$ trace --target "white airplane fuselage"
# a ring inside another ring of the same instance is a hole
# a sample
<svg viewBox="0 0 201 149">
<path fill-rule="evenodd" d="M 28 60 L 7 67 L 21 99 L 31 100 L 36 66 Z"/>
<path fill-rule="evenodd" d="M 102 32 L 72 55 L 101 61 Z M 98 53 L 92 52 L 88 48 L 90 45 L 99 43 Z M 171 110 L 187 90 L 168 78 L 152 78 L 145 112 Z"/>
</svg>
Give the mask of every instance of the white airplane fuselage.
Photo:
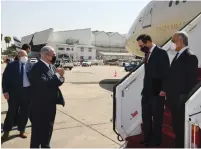
<svg viewBox="0 0 201 149">
<path fill-rule="evenodd" d="M 169 39 L 170 39 L 174 32 L 175 32 L 181 29 L 185 26 L 194 18 L 199 14 L 201 13 L 201 1 L 175 1 L 169 0 L 171 1 L 152 1 L 147 4 L 140 13 L 139 15 L 134 22 L 129 31 L 127 35 L 126 48 L 130 53 L 132 53 L 137 56 L 144 57 L 144 53 L 141 52 L 137 44 L 136 39 L 140 34 L 144 33 L 149 34 L 152 38 L 153 42 L 159 46 L 161 46 Z"/>
</svg>

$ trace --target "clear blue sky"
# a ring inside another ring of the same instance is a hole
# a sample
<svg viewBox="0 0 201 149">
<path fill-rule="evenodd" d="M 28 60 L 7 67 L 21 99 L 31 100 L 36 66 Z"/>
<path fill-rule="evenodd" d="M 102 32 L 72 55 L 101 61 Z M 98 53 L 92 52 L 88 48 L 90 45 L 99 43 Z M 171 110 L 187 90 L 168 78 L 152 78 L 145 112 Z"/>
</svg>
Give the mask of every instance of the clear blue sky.
<svg viewBox="0 0 201 149">
<path fill-rule="evenodd" d="M 22 1 L 1 1 L 1 31 L 4 36 L 16 36 L 20 38 L 23 36 L 39 31 L 50 28 L 54 28 L 54 30 L 66 30 L 71 29 L 92 28 L 92 30 L 101 30 L 115 32 L 119 32 L 123 34 L 127 32 L 131 26 L 138 14 L 142 9 L 150 0 L 145 0 L 141 1 L 28 1 L 30 2 Z"/>
</svg>

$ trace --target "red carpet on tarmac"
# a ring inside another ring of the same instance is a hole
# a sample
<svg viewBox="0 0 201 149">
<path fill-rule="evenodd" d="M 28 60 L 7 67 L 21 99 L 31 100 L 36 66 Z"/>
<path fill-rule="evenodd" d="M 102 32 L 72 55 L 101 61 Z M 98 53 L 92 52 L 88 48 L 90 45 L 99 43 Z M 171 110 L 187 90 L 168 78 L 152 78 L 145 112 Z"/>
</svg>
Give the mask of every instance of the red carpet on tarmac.
<svg viewBox="0 0 201 149">
<path fill-rule="evenodd" d="M 166 108 L 164 112 L 163 125 L 163 141 L 161 145 L 157 147 L 160 148 L 174 148 L 174 139 L 175 137 L 173 131 L 172 133 L 171 120 L 171 114 L 169 110 L 167 109 Z M 145 148 L 145 146 L 144 145 L 139 143 L 142 139 L 143 141 L 143 135 L 141 134 L 142 135 L 128 137 L 127 140 L 128 141 L 126 149 L 127 148 Z"/>
</svg>

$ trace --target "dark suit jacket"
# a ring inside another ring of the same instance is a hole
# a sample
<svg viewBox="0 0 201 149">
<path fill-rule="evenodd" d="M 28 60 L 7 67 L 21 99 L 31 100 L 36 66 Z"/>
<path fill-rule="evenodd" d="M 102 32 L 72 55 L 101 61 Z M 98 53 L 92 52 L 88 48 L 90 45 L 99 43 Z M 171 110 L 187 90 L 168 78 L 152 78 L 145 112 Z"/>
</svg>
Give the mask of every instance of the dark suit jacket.
<svg viewBox="0 0 201 149">
<path fill-rule="evenodd" d="M 166 51 L 156 46 L 153 50 L 149 58 L 148 63 L 145 62 L 145 67 L 144 84 L 143 89 L 141 94 L 149 96 L 149 95 L 154 96 L 155 96 L 159 95 L 160 91 L 166 91 L 165 84 L 166 86 L 167 76 L 168 75 L 167 73 L 170 66 L 169 58 Z"/>
<path fill-rule="evenodd" d="M 59 87 L 64 83 L 60 81 L 55 74 L 51 74 L 48 67 L 40 60 L 35 64 L 29 74 L 29 78 L 32 86 L 33 99 L 32 103 L 37 105 L 40 104 L 60 104 L 64 106 L 65 104 L 65 102 Z"/>
<path fill-rule="evenodd" d="M 172 62 L 169 72 L 169 77 L 167 87 L 167 96 L 169 103 L 175 104 L 176 103 L 181 103 L 181 102 L 185 103 L 187 99 L 185 99 L 185 95 L 187 97 L 188 94 L 191 90 L 197 84 L 198 74 L 198 60 L 196 56 L 191 53 L 189 49 L 186 49 L 176 60 Z"/>
<path fill-rule="evenodd" d="M 8 92 L 11 97 L 18 96 L 20 95 L 20 91 L 22 87 L 22 81 L 23 81 L 20 76 L 20 62 L 18 61 L 14 61 L 10 63 L 6 66 L 6 67 L 3 73 L 2 81 L 2 85 L 3 93 L 4 93 Z M 25 66 L 26 68 L 27 74 L 28 76 L 28 74 L 31 69 L 33 65 L 32 63 L 28 62 L 27 62 Z"/>
</svg>

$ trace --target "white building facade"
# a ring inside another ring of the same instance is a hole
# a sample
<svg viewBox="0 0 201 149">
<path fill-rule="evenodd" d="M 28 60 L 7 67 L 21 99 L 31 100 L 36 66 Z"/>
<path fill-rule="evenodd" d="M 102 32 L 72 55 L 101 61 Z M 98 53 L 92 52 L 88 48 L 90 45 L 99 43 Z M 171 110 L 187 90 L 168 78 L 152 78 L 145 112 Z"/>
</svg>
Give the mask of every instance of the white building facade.
<svg viewBox="0 0 201 149">
<path fill-rule="evenodd" d="M 58 55 L 62 54 L 66 54 L 70 56 L 71 56 L 71 57 L 74 61 L 89 60 L 95 60 L 96 58 L 96 48 L 94 46 L 80 45 L 72 45 L 62 44 L 58 44 L 56 48 L 58 50 L 56 51 Z"/>
<path fill-rule="evenodd" d="M 93 60 L 100 56 L 100 52 L 126 52 L 125 49 L 125 45 L 126 37 L 116 32 L 93 31 L 92 32 L 90 28 L 84 29 L 71 30 L 63 31 L 55 31 L 54 32 L 52 28 L 22 37 L 21 42 L 22 44 L 27 43 L 31 43 L 33 47 L 33 54 L 35 50 L 35 52 L 39 52 L 40 50 L 38 45 L 49 45 L 53 47 L 56 51 L 58 54 L 62 53 L 70 54 L 74 61 L 75 60 Z"/>
</svg>

